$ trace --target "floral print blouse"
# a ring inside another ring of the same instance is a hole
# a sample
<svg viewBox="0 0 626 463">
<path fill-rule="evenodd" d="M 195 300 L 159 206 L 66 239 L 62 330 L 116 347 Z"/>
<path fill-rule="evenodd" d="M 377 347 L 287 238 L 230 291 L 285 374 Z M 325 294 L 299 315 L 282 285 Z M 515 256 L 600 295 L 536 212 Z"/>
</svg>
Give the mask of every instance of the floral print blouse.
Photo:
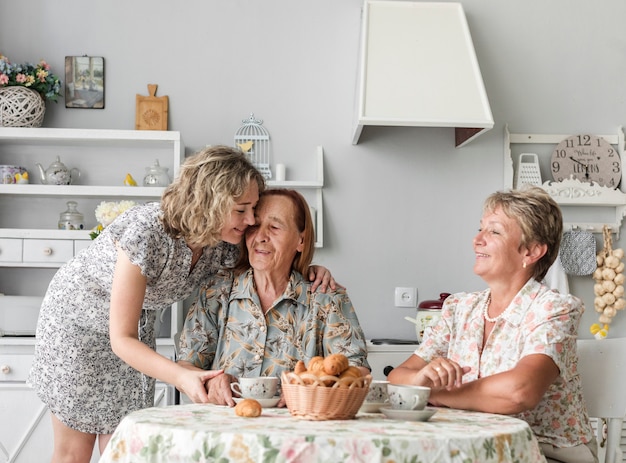
<svg viewBox="0 0 626 463">
<path fill-rule="evenodd" d="M 436 357 L 447 357 L 462 366 L 471 366 L 471 371 L 464 376 L 464 381 L 471 381 L 514 368 L 518 361 L 525 356 L 538 353 L 547 355 L 555 362 L 560 372 L 559 377 L 549 388 L 536 408 L 516 415 L 529 423 L 540 443 L 548 443 L 558 447 L 569 447 L 589 442 L 592 438 L 592 430 L 583 399 L 581 379 L 577 370 L 577 356 L 576 343 L 579 324 L 584 308 L 582 301 L 571 295 L 557 293 L 532 278 L 518 293 L 504 315 L 496 322 L 483 349 L 482 344 L 484 329 L 483 308 L 487 301 L 489 290 L 479 292 L 454 294 L 447 298 L 443 306 L 440 322 L 425 330 L 423 342 L 414 353 L 429 362 Z"/>
<path fill-rule="evenodd" d="M 350 300 L 344 289 L 311 292 L 311 284 L 306 282 L 300 273 L 292 271 L 286 290 L 265 314 L 261 308 L 260 300 L 255 287 L 252 269 L 235 277 L 233 272 L 225 270 L 212 277 L 201 289 L 198 297 L 190 309 L 181 334 L 179 350 L 179 360 L 184 360 L 204 369 L 222 369 L 235 377 L 258 376 L 280 376 L 282 371 L 292 371 L 298 359 L 307 363 L 314 356 L 341 353 L 347 356 L 351 365 L 368 367 L 365 338 Z"/>
</svg>

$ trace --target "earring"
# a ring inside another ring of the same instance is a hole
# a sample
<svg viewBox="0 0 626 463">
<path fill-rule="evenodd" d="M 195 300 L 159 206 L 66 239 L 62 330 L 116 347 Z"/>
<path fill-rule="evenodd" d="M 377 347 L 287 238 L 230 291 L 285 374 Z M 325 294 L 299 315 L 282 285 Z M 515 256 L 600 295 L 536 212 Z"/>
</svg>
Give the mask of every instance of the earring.
<svg viewBox="0 0 626 463">
<path fill-rule="evenodd" d="M 524 260 L 523 265 L 524 270 L 527 266 L 526 262 Z"/>
</svg>

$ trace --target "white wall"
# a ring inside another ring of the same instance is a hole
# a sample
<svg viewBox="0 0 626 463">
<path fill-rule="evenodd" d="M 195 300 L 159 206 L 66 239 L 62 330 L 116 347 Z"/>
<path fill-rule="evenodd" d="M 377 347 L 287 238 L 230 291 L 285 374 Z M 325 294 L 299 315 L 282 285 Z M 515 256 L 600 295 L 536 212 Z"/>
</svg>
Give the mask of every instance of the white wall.
<svg viewBox="0 0 626 463">
<path fill-rule="evenodd" d="M 347 287 L 368 337 L 414 338 L 414 329 L 403 317 L 415 311 L 392 306 L 395 286 L 417 286 L 419 300 L 436 298 L 439 292 L 483 289 L 484 283 L 472 273 L 473 257 L 471 242 L 478 226 L 482 202 L 488 194 L 503 187 L 503 124 L 520 133 L 613 133 L 625 122 L 626 76 L 626 1 L 608 0 L 598 3 L 581 0 L 463 1 L 497 126 L 464 148 L 454 149 L 452 129 L 366 128 L 358 145 L 351 145 L 352 123 L 362 0 L 187 0 L 180 2 L 161 0 L 58 1 L 34 0 L 27 2 L 3 2 L 0 17 L 0 52 L 16 62 L 47 59 L 57 74 L 63 73 L 64 56 L 85 54 L 105 57 L 106 105 L 104 110 L 64 109 L 64 103 L 49 104 L 44 126 L 134 129 L 135 94 L 147 95 L 147 83 L 159 84 L 157 96 L 169 95 L 169 129 L 181 131 L 189 153 L 209 144 L 232 143 L 234 133 L 251 112 L 262 119 L 272 138 L 273 161 L 288 165 L 288 178 L 312 179 L 315 146 L 325 146 L 325 245 L 315 260 L 329 267 L 340 282 Z M 581 337 L 589 337 L 588 328 L 594 320 L 591 277 L 571 279 L 572 292 L 584 298 L 588 309 L 581 326 Z M 618 315 L 611 334 L 625 333 L 626 315 Z"/>
</svg>

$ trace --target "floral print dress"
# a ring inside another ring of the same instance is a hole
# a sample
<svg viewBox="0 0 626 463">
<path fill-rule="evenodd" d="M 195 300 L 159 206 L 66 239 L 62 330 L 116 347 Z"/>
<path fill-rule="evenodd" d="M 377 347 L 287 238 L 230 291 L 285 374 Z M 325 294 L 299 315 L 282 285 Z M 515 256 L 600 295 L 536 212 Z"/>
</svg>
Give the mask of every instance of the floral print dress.
<svg viewBox="0 0 626 463">
<path fill-rule="evenodd" d="M 462 378 L 467 382 L 512 369 L 524 355 L 545 354 L 553 360 L 559 369 L 559 377 L 549 388 L 536 408 L 516 416 L 528 422 L 540 443 L 547 443 L 559 447 L 569 447 L 588 443 L 592 438 L 592 430 L 583 399 L 581 379 L 577 369 L 577 356 L 576 343 L 579 324 L 584 308 L 582 302 L 572 295 L 558 293 L 532 279 L 518 292 L 504 315 L 497 321 L 484 346 L 482 347 L 484 328 L 483 308 L 487 302 L 489 291 L 453 294 L 444 301 L 441 318 L 437 324 L 425 330 L 424 341 L 414 353 L 429 362 L 436 357 L 447 357 L 462 366 L 469 366 L 472 370 Z"/>
<path fill-rule="evenodd" d="M 208 276 L 224 266 L 232 266 L 238 255 L 238 247 L 225 243 L 206 250 L 190 274 L 192 253 L 183 239 L 173 239 L 166 234 L 159 219 L 160 209 L 158 203 L 148 203 L 131 209 L 118 217 L 92 244 L 59 269 L 52 280 L 43 301 L 37 326 L 35 356 L 28 380 L 41 399 L 58 419 L 66 425 L 81 432 L 100 434 L 112 433 L 122 418 L 130 412 L 154 405 L 154 380 L 133 369 L 112 352 L 109 336 L 109 315 L 110 293 L 117 253 L 115 243 L 122 249 L 148 280 L 142 313 L 139 325 L 139 337 L 142 342 L 155 349 L 154 327 L 158 310 L 165 310 L 173 303 L 189 296 Z"/>
</svg>

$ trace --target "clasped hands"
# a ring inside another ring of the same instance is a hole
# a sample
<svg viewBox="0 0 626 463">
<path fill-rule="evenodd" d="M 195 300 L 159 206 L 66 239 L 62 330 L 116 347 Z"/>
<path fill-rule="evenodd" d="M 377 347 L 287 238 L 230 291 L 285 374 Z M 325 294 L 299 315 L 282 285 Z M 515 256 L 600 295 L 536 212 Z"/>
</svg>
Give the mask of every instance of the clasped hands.
<svg viewBox="0 0 626 463">
<path fill-rule="evenodd" d="M 462 378 L 464 374 L 468 373 L 471 369 L 470 367 L 463 367 L 451 360 L 443 357 L 439 357 L 434 359 L 418 371 L 416 376 L 417 384 L 430 387 L 433 392 L 442 389 L 451 390 L 456 387 L 460 387 L 463 383 Z"/>
</svg>

